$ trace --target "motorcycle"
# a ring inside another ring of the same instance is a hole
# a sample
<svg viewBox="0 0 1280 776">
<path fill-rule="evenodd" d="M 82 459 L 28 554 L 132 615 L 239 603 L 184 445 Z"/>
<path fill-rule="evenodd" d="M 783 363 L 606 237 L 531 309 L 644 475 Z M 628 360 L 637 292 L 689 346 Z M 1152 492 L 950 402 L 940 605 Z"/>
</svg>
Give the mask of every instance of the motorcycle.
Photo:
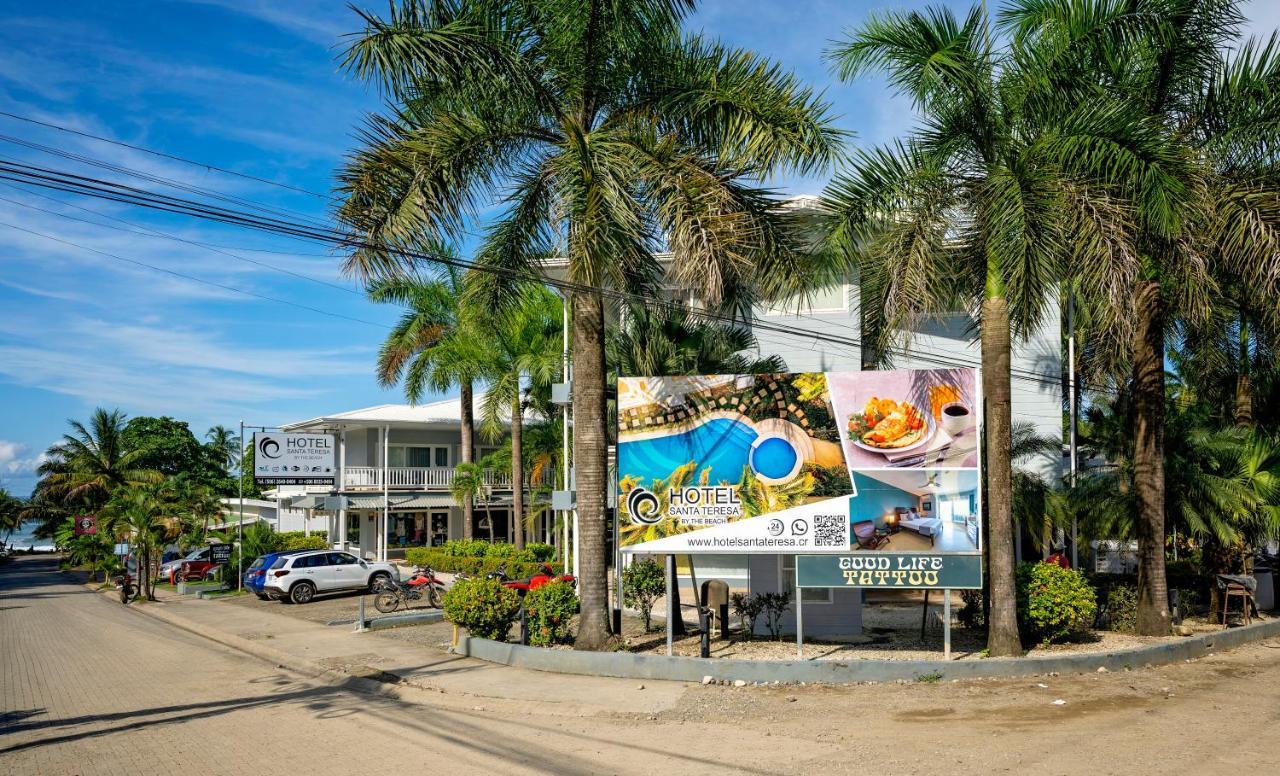
<svg viewBox="0 0 1280 776">
<path fill-rule="evenodd" d="M 434 608 L 441 608 L 444 585 L 435 575 L 434 571 L 429 567 L 417 567 L 406 581 L 400 582 L 389 579 L 382 580 L 378 587 L 374 602 L 375 609 L 383 613 L 391 613 L 402 606 L 408 608 L 409 602 L 425 598 L 429 605 Z"/>
<path fill-rule="evenodd" d="M 544 563 L 536 573 L 524 579 L 512 579 L 507 576 L 504 566 L 499 566 L 495 571 L 488 573 L 487 578 L 500 580 L 504 586 L 524 593 L 555 581 L 565 582 L 576 587 L 576 578 L 571 574 L 557 574 L 550 565 Z"/>
</svg>

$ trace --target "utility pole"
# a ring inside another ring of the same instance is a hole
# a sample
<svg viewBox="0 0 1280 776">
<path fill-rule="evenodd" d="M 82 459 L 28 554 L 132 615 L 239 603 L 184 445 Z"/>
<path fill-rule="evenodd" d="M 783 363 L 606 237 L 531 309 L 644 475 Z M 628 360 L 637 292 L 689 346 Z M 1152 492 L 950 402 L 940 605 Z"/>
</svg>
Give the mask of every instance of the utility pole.
<svg viewBox="0 0 1280 776">
<path fill-rule="evenodd" d="M 242 418 L 239 424 L 239 438 L 240 452 L 238 469 L 239 501 L 238 547 L 237 554 L 237 589 L 243 584 L 243 535 L 244 513 L 244 452 L 243 454 L 245 424 Z"/>
</svg>

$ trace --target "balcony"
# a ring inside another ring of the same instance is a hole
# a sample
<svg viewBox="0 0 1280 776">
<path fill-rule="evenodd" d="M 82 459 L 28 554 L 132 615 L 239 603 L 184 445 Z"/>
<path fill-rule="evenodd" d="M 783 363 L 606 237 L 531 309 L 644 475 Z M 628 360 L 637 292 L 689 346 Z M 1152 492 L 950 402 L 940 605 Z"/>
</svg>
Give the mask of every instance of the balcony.
<svg viewBox="0 0 1280 776">
<path fill-rule="evenodd" d="M 452 467 L 388 467 L 387 471 L 387 489 L 392 490 L 448 490 L 452 482 L 455 471 Z M 382 467 L 358 467 L 352 466 L 345 469 L 345 487 L 349 489 L 372 489 L 381 490 L 383 486 L 382 477 L 383 471 Z M 511 489 L 511 476 L 509 472 L 486 470 L 484 477 L 485 484 L 496 489 Z"/>
</svg>

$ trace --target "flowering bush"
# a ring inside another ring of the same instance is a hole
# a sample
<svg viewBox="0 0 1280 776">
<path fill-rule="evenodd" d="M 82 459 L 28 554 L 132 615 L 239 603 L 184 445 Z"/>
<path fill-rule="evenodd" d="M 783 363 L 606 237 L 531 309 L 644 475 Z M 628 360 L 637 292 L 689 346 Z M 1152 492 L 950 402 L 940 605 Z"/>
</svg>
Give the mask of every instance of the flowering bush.
<svg viewBox="0 0 1280 776">
<path fill-rule="evenodd" d="M 557 644 L 569 643 L 572 639 L 570 624 L 579 607 L 579 601 L 573 586 L 566 582 L 556 581 L 534 588 L 526 594 L 524 602 L 529 634 L 529 644 L 536 646 L 551 646 Z"/>
<path fill-rule="evenodd" d="M 1047 644 L 1061 642 L 1078 635 L 1089 628 L 1098 609 L 1095 591 L 1081 572 L 1063 568 L 1054 563 L 1021 563 L 1017 570 L 1017 605 L 1020 628 L 1025 638 Z"/>
<path fill-rule="evenodd" d="M 459 579 L 444 595 L 443 608 L 446 618 L 455 624 L 466 628 L 470 634 L 477 637 L 499 641 L 505 641 L 512 624 L 515 620 L 520 607 L 520 597 L 516 591 L 503 586 L 498 580 L 479 578 Z"/>
</svg>

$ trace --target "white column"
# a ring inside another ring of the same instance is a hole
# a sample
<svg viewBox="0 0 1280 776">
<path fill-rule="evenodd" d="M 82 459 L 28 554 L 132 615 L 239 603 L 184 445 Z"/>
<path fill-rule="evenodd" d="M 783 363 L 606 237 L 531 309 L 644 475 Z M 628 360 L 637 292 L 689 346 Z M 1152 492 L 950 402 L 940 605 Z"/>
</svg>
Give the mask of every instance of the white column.
<svg viewBox="0 0 1280 776">
<path fill-rule="evenodd" d="M 341 429 L 339 436 L 339 464 L 336 481 L 339 495 L 345 490 L 345 470 L 346 460 L 345 429 Z M 343 509 L 338 512 L 337 529 L 339 535 L 335 544 L 331 535 L 331 545 L 343 550 L 348 550 L 347 531 L 347 511 Z"/>
<path fill-rule="evenodd" d="M 389 525 L 389 504 L 388 473 L 389 449 L 389 426 L 383 426 L 382 478 L 384 502 L 383 507 L 383 519 L 381 529 L 378 533 L 379 560 L 386 562 L 387 558 L 386 536 Z"/>
</svg>

